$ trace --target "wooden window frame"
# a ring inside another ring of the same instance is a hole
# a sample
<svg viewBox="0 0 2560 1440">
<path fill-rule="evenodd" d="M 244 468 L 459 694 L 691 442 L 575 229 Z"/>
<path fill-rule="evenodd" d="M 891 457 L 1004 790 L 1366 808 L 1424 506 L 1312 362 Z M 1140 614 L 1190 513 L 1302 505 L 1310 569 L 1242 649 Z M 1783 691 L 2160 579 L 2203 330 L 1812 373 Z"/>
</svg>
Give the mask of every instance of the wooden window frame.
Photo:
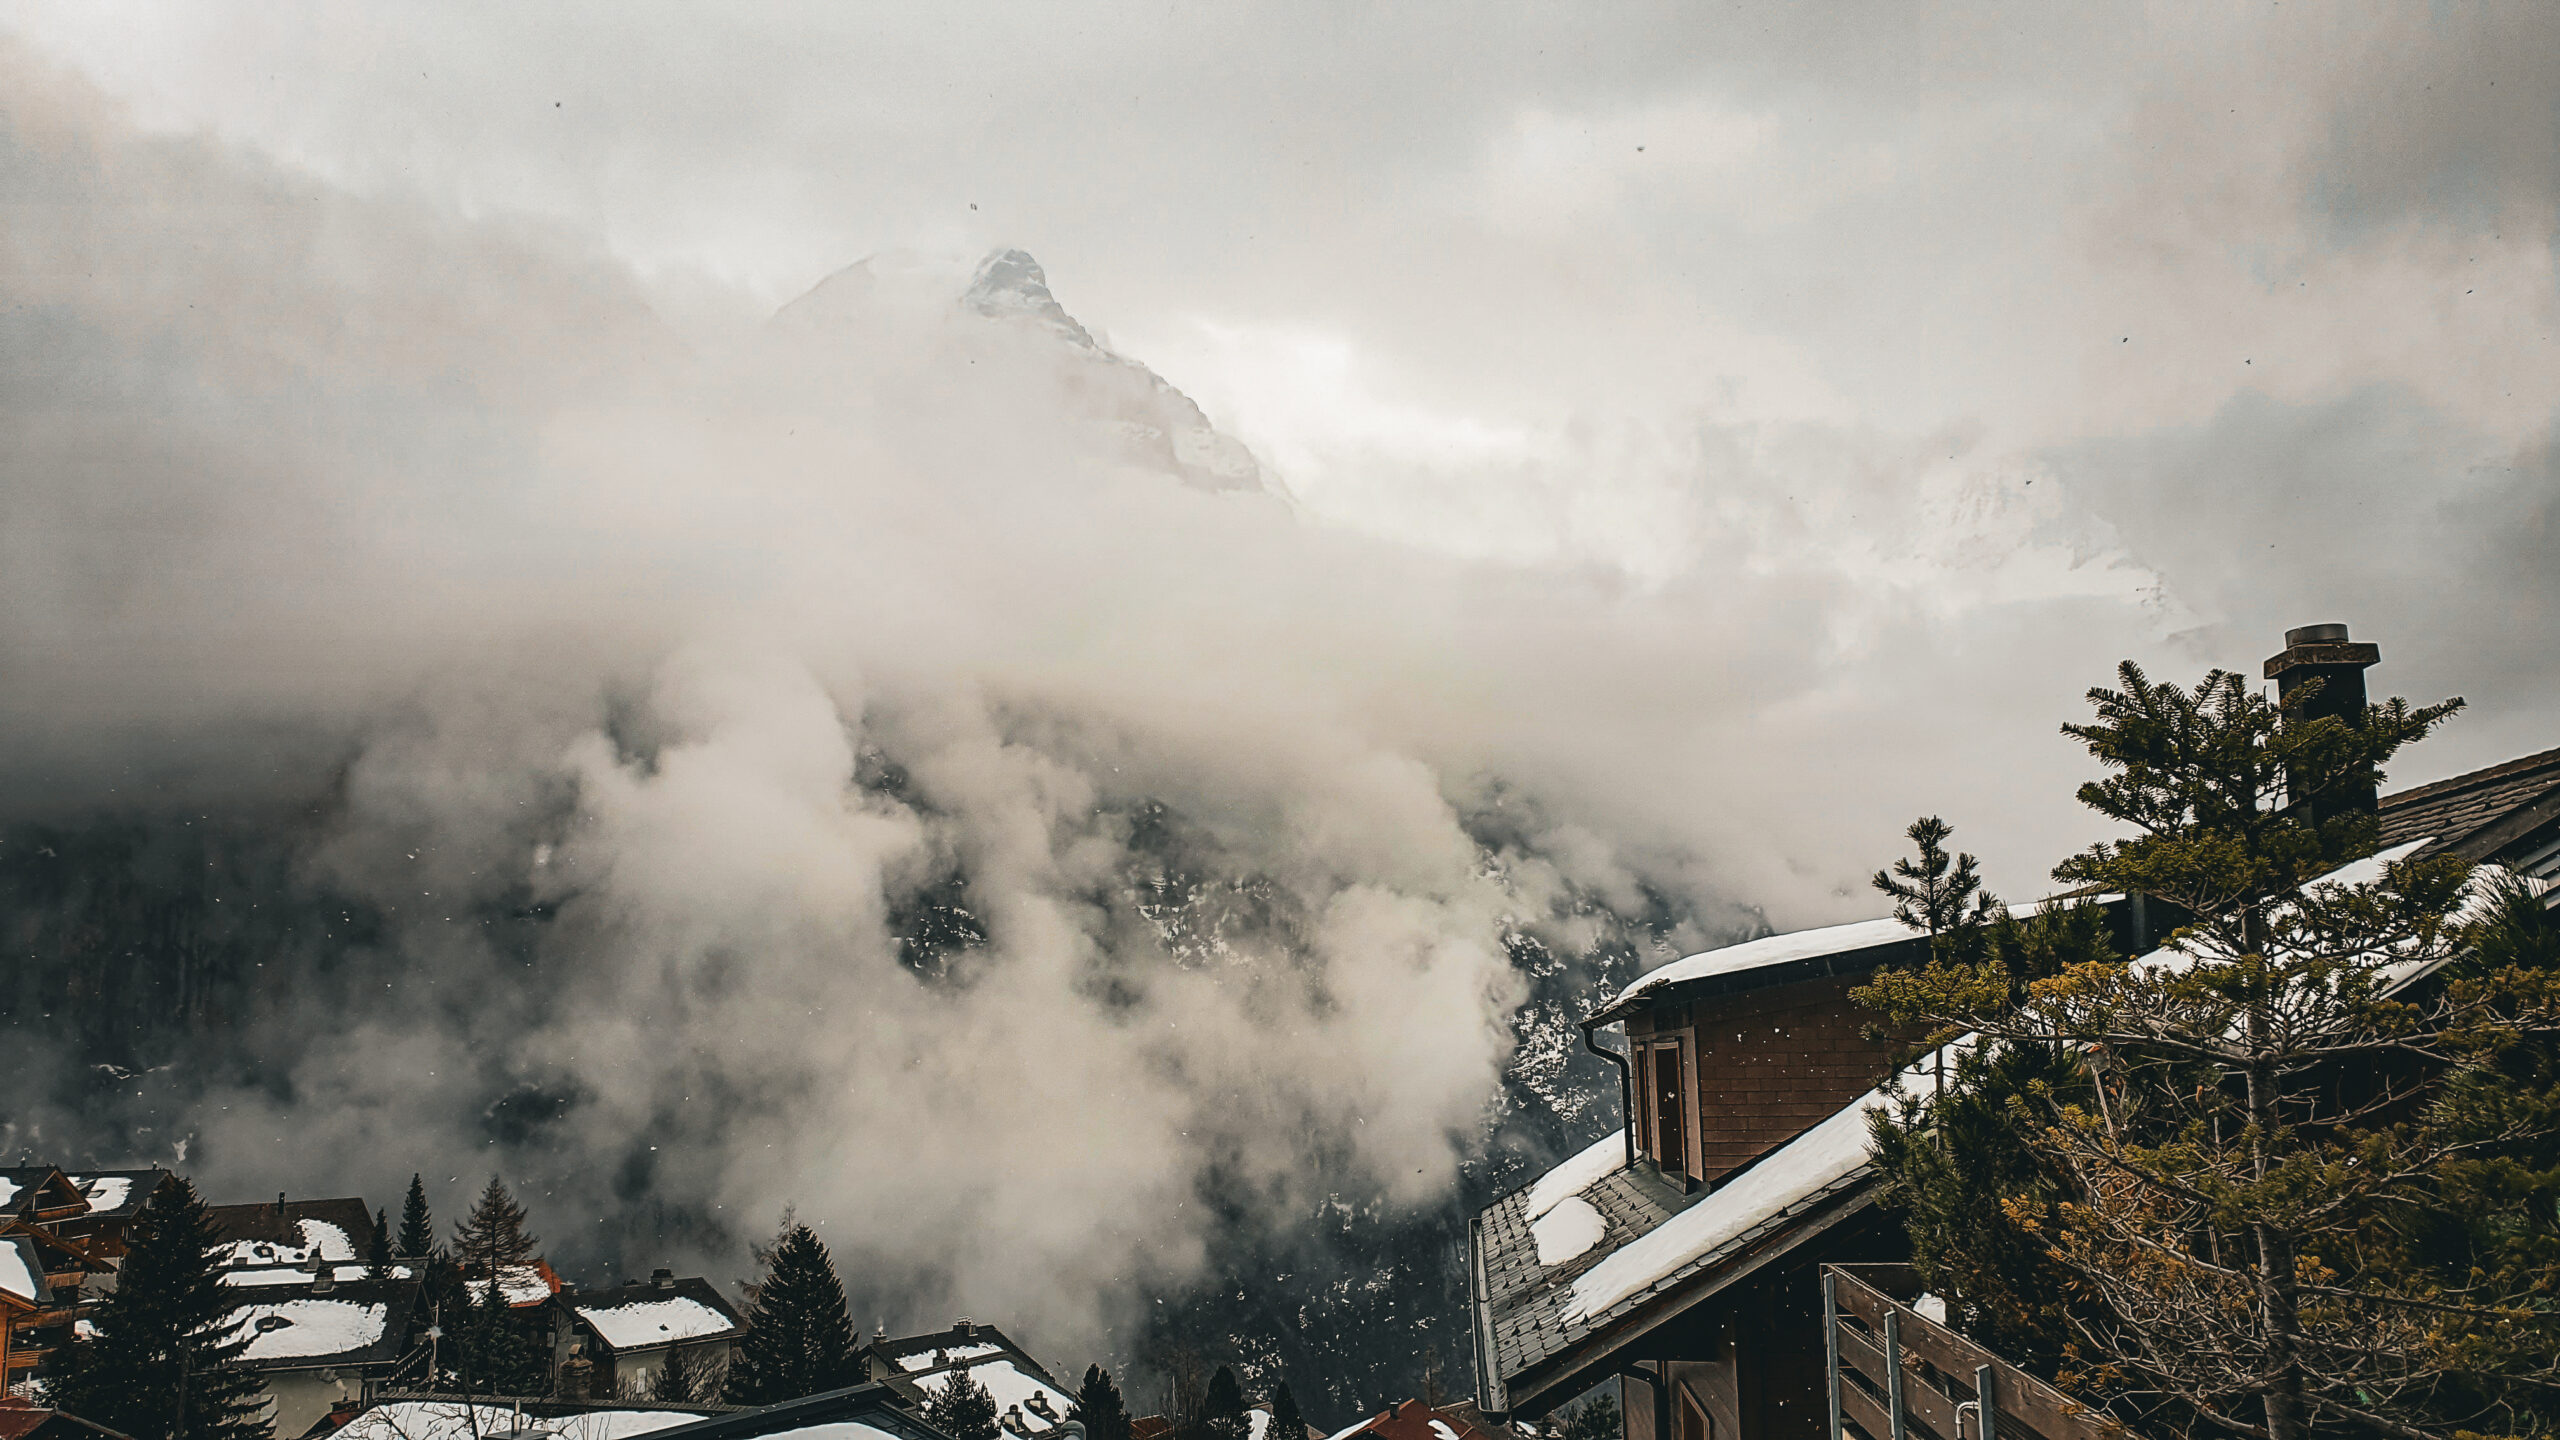
<svg viewBox="0 0 2560 1440">
<path fill-rule="evenodd" d="M 1693 1159 L 1697 1116 L 1692 1103 L 1694 1087 L 1686 1038 L 1676 1032 L 1648 1037 L 1646 1048 L 1644 1108 L 1647 1145 L 1643 1148 L 1661 1171 L 1687 1179 L 1695 1176 L 1697 1167 Z M 1667 1062 L 1671 1073 L 1670 1085 L 1679 1154 L 1666 1153 L 1662 1108 L 1665 1088 L 1663 1069 Z"/>
</svg>

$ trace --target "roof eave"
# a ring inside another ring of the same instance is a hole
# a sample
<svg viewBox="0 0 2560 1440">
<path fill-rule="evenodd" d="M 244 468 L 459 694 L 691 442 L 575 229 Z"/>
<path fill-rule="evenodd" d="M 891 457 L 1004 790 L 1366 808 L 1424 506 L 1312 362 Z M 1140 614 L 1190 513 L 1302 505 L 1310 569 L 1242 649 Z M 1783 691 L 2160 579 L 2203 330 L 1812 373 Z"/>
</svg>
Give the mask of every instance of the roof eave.
<svg viewBox="0 0 2560 1440">
<path fill-rule="evenodd" d="M 1871 1176 L 1801 1217 L 1795 1223 L 1719 1264 L 1674 1282 L 1623 1315 L 1513 1377 L 1495 1377 L 1510 1413 L 1537 1410 L 1542 1400 L 1551 1406 L 1569 1399 L 1614 1373 L 1627 1358 L 1622 1352 L 1709 1299 L 1791 1254 L 1795 1249 L 1867 1209 L 1877 1189 Z M 1487 1323 L 1478 1304 L 1479 1323 Z"/>
<path fill-rule="evenodd" d="M 1925 940 L 1916 935 L 1875 945 L 1769 964 L 1739 971 L 1670 982 L 1653 988 L 1640 988 L 1608 1004 L 1579 1023 L 1594 1027 L 1623 1021 L 1633 1015 L 1665 1006 L 1768 988 L 1808 980 L 1869 974 Z"/>
</svg>

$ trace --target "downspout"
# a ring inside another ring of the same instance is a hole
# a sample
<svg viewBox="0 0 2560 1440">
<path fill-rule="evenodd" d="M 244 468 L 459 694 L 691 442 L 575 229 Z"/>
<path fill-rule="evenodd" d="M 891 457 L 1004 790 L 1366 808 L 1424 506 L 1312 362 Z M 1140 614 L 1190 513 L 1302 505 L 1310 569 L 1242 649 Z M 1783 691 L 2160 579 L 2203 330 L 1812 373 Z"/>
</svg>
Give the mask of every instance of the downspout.
<svg viewBox="0 0 2560 1440">
<path fill-rule="evenodd" d="M 1626 1055 L 1599 1047 L 1596 1043 L 1595 1033 L 1597 1026 L 1594 1022 L 1586 1021 L 1579 1026 L 1586 1049 L 1616 1066 L 1620 1072 L 1622 1101 L 1621 1128 L 1625 1151 L 1626 1168 L 1633 1169 L 1636 1163 L 1633 1116 L 1632 1071 L 1630 1060 Z"/>
<path fill-rule="evenodd" d="M 1667 1377 L 1667 1360 L 1657 1360 L 1655 1372 L 1648 1372 L 1631 1363 L 1619 1371 L 1620 1376 L 1643 1381 L 1650 1387 L 1653 1395 L 1652 1401 L 1654 1440 L 1671 1440 L 1672 1428 L 1670 1411 L 1671 1395 Z"/>
</svg>

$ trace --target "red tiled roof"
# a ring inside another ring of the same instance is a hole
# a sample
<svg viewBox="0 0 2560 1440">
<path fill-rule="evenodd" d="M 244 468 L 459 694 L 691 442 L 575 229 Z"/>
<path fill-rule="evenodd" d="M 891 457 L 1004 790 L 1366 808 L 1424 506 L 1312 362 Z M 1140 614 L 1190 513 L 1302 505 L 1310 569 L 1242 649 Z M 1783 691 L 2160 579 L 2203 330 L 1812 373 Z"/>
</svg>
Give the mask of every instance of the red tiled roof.
<svg viewBox="0 0 2560 1440">
<path fill-rule="evenodd" d="M 1383 1440 L 1494 1440 L 1454 1408 L 1435 1410 L 1420 1399 L 1409 1399 L 1379 1414 L 1336 1440 L 1348 1440 L 1352 1437 L 1376 1436 Z"/>
</svg>

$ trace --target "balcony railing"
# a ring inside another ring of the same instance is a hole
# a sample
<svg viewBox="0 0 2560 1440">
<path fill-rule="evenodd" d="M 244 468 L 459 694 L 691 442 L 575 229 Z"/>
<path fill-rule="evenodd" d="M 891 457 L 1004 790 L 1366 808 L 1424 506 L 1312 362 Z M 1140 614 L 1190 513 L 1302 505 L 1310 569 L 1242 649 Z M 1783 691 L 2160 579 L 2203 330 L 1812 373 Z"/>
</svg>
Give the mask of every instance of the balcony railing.
<svg viewBox="0 0 2560 1440">
<path fill-rule="evenodd" d="M 1916 1298 L 1919 1288 L 1908 1265 L 1825 1265 L 1823 1271 L 1831 1435 L 1837 1440 L 2135 1440 L 2122 1423 L 2077 1401 L 1947 1327 L 1920 1315 L 1902 1297 Z"/>
</svg>

